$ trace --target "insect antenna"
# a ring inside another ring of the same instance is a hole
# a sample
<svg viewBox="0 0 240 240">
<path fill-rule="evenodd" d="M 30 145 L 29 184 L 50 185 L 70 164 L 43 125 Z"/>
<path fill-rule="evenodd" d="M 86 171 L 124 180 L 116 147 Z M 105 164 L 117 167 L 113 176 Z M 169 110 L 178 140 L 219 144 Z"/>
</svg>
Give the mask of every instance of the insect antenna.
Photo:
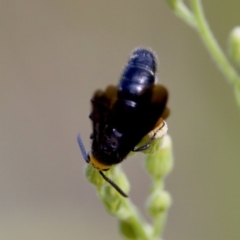
<svg viewBox="0 0 240 240">
<path fill-rule="evenodd" d="M 124 197 L 128 197 L 128 195 L 114 182 L 110 179 L 101 171 L 99 171 L 100 175 L 111 185 L 113 186 L 111 187 L 113 187 Z"/>
<path fill-rule="evenodd" d="M 89 159 L 87 154 L 83 143 L 81 138 L 80 134 L 78 134 L 77 139 L 81 152 L 84 159 L 87 163 L 89 163 Z"/>
</svg>

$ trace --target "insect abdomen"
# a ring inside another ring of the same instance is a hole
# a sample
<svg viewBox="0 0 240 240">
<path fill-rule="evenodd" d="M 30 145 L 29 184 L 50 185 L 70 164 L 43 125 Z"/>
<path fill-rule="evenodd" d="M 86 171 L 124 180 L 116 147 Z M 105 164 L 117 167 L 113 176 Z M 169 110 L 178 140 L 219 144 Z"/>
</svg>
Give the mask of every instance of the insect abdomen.
<svg viewBox="0 0 240 240">
<path fill-rule="evenodd" d="M 119 97 L 125 99 L 132 100 L 136 100 L 145 93 L 146 89 L 147 89 L 154 85 L 155 81 L 156 65 L 156 58 L 153 52 L 149 50 L 145 49 L 138 49 L 133 52 L 127 65 L 122 75 L 119 85 Z"/>
</svg>

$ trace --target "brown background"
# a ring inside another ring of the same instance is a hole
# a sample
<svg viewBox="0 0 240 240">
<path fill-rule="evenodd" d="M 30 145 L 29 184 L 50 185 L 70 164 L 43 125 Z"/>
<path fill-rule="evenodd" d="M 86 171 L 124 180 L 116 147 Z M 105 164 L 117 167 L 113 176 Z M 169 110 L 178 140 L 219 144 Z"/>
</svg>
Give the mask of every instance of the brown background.
<svg viewBox="0 0 240 240">
<path fill-rule="evenodd" d="M 88 118 L 89 110 L 89 101 L 94 90 L 117 82 L 123 67 L 131 50 L 138 46 L 148 46 L 155 50 L 159 56 L 160 62 L 159 79 L 169 88 L 171 115 L 168 121 L 170 134 L 173 138 L 175 161 L 174 171 L 168 176 L 166 187 L 173 197 L 173 201 L 164 235 L 165 240 L 226 240 L 240 239 L 240 126 L 240 111 L 236 105 L 232 90 L 212 61 L 197 34 L 180 20 L 174 16 L 164 1 L 137 1 L 35 0 L 2 0 L 0 11 L 0 239 L 7 240 L 63 240 L 122 239 L 118 234 L 116 220 L 108 215 L 96 195 L 93 186 L 88 183 L 83 174 L 84 162 L 80 154 L 76 140 L 77 133 L 81 132 L 87 148 L 90 147 L 89 135 L 92 127 Z M 222 1 L 203 1 L 207 18 L 221 46 L 227 49 L 227 38 L 231 29 L 240 22 L 240 0 Z M 124 162 L 123 166 L 129 177 L 132 186 L 131 198 L 142 210 L 148 192 L 149 180 L 142 167 L 141 154 Z"/>
</svg>

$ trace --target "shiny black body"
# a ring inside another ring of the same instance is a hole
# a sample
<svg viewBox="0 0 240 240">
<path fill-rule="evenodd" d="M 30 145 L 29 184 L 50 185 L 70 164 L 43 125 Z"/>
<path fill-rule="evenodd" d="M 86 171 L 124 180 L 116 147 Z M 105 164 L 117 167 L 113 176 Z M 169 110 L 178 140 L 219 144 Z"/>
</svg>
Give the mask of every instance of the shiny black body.
<svg viewBox="0 0 240 240">
<path fill-rule="evenodd" d="M 152 131 L 160 117 L 165 118 L 168 111 L 166 107 L 168 94 L 166 89 L 161 85 L 156 83 L 156 57 L 152 51 L 145 49 L 137 49 L 132 54 L 123 72 L 118 86 L 108 86 L 105 91 L 98 90 L 94 94 L 92 100 L 92 111 L 89 117 L 93 122 L 93 132 L 91 136 L 92 142 L 92 155 L 99 162 L 110 166 L 119 163 L 128 155 L 147 133 Z"/>
</svg>

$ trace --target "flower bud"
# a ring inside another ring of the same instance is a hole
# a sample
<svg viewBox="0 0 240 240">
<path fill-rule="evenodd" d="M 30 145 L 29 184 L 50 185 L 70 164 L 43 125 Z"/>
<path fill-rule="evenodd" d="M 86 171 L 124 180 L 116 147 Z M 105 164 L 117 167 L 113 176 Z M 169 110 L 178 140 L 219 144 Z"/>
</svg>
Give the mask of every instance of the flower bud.
<svg viewBox="0 0 240 240">
<path fill-rule="evenodd" d="M 108 184 L 100 188 L 99 192 L 99 196 L 100 196 L 106 208 L 110 213 L 114 213 L 119 211 L 119 208 L 121 208 L 122 196 L 119 196 L 119 194 L 112 186 Z"/>
<path fill-rule="evenodd" d="M 134 216 L 130 216 L 127 218 L 119 221 L 119 225 L 120 231 L 127 239 L 137 240 L 142 239 L 150 239 L 148 235 L 148 237 L 143 237 L 143 233 L 147 234 L 148 231 L 145 229 L 147 229 L 145 224 L 142 223 L 140 226 L 137 222 L 136 224 L 136 220 Z"/>
<path fill-rule="evenodd" d="M 146 164 L 146 168 L 150 175 L 151 175 L 155 178 L 161 178 L 167 174 L 169 173 L 172 168 L 173 164 L 172 149 L 171 139 L 169 135 L 165 135 L 162 140 L 162 144 L 159 150 L 153 154 L 151 154 L 147 155 L 145 163 Z"/>
<path fill-rule="evenodd" d="M 147 202 L 147 207 L 148 211 L 151 216 L 155 216 L 162 212 L 164 212 L 170 207 L 171 203 L 171 197 L 169 193 L 165 191 L 154 191 L 149 198 Z"/>
<path fill-rule="evenodd" d="M 122 170 L 120 166 L 118 166 L 114 167 L 114 168 L 112 176 L 115 178 L 113 178 L 114 182 L 116 182 L 117 185 L 121 187 L 120 188 L 126 193 L 129 193 L 130 189 L 130 184 L 127 178 L 125 173 Z"/>
<path fill-rule="evenodd" d="M 238 27 L 240 26 L 236 27 L 231 31 L 229 41 L 230 54 L 231 58 L 239 64 L 240 64 L 240 27 Z"/>
<path fill-rule="evenodd" d="M 102 186 L 105 182 L 105 181 L 101 176 L 98 171 L 99 170 L 97 170 L 92 166 L 93 165 L 87 164 L 85 168 L 85 174 L 86 178 L 90 181 L 89 182 L 99 187 L 100 186 Z"/>
</svg>

